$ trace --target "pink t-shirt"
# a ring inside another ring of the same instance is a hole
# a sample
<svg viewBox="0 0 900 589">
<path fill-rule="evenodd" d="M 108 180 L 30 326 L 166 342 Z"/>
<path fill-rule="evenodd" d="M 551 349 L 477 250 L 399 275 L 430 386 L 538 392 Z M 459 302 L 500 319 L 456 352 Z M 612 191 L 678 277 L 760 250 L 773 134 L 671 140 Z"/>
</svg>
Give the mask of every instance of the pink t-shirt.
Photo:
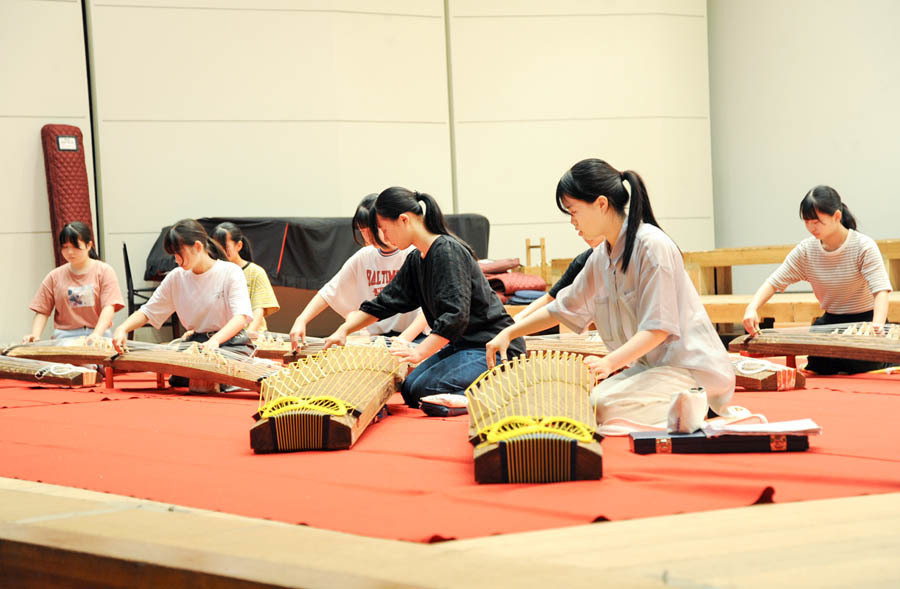
<svg viewBox="0 0 900 589">
<path fill-rule="evenodd" d="M 30 310 L 49 316 L 54 310 L 54 325 L 57 330 L 72 330 L 84 327 L 92 328 L 96 327 L 102 308 L 108 305 L 113 305 L 116 312 L 124 307 L 124 303 L 115 272 L 111 266 L 99 260 L 93 260 L 85 274 L 75 274 L 68 263 L 54 269 L 45 278 L 30 304 Z"/>
</svg>

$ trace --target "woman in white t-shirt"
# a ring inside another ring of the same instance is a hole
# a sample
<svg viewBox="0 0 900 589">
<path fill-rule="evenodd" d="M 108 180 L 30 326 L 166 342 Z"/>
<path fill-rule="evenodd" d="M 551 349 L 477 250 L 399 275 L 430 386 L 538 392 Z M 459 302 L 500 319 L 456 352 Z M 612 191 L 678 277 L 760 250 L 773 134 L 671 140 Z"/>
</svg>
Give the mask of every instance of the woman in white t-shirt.
<svg viewBox="0 0 900 589">
<path fill-rule="evenodd" d="M 329 306 L 345 318 L 352 312 L 358 310 L 362 302 L 375 298 L 393 278 L 415 246 L 400 250 L 390 245 L 386 246 L 377 245 L 369 228 L 370 211 L 378 195 L 373 193 L 365 196 L 358 206 L 352 221 L 353 240 L 363 247 L 351 256 L 333 278 L 318 291 L 296 319 L 290 332 L 292 348 L 296 349 L 301 341 L 305 342 L 308 323 Z M 368 333 L 375 335 L 396 336 L 400 341 L 412 342 L 428 325 L 420 310 L 388 317 L 367 327 Z"/>
<path fill-rule="evenodd" d="M 825 313 L 815 321 L 813 325 L 826 325 L 870 321 L 878 328 L 884 327 L 889 307 L 888 294 L 891 290 L 890 280 L 877 245 L 871 238 L 857 232 L 855 219 L 834 188 L 820 185 L 809 191 L 800 203 L 800 215 L 811 235 L 796 246 L 777 270 L 763 283 L 746 309 L 743 324 L 748 333 L 755 334 L 759 331 L 759 309 L 778 291 L 782 291 L 795 282 L 806 281 L 810 283 L 814 293 Z M 882 368 L 884 363 L 810 356 L 806 368 L 819 374 L 856 373 Z"/>
<path fill-rule="evenodd" d="M 221 346 L 237 353 L 250 354 L 252 350 L 245 328 L 253 316 L 245 277 L 238 266 L 227 261 L 221 247 L 209 237 L 203 227 L 194 219 L 185 219 L 175 224 L 164 236 L 164 250 L 175 257 L 178 267 L 169 272 L 148 301 L 115 330 L 113 342 L 118 351 L 122 351 L 128 333 L 148 323 L 158 329 L 174 311 L 184 327 L 191 334 L 184 339 L 201 343 L 204 348 L 213 350 Z"/>
<path fill-rule="evenodd" d="M 600 159 L 588 159 L 577 163 L 561 177 L 556 190 L 557 207 L 565 213 L 583 238 L 600 242 L 573 283 L 559 292 L 556 300 L 498 334 L 486 345 L 489 368 L 494 365 L 494 353 L 505 354 L 511 339 L 563 323 L 577 333 L 593 320 L 610 352 L 606 357 L 586 356 L 583 362 L 600 381 L 589 396 L 597 417 L 598 432 L 604 435 L 624 434 L 631 430 L 665 427 L 670 405 L 679 393 L 701 385 L 706 391 L 710 408 L 722 415 L 734 391 L 735 377 L 731 362 L 683 266 L 682 254 L 676 244 L 658 226 L 642 178 L 634 171 L 620 172 Z"/>
</svg>

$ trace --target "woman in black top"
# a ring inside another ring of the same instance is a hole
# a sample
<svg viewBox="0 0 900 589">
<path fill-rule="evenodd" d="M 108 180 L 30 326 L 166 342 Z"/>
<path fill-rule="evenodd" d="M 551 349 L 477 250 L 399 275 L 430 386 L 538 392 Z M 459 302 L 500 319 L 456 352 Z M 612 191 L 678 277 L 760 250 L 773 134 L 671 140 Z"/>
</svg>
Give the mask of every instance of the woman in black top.
<svg viewBox="0 0 900 589">
<path fill-rule="evenodd" d="M 343 344 L 347 335 L 376 321 L 421 307 L 431 331 L 430 335 L 415 348 L 394 349 L 393 353 L 402 360 L 417 365 L 400 388 L 407 405 L 417 407 L 422 397 L 445 393 L 462 394 L 469 385 L 487 369 L 485 344 L 513 322 L 489 285 L 469 247 L 449 232 L 437 203 L 430 195 L 392 186 L 379 195 L 370 214 L 370 228 L 377 241 L 385 240 L 402 249 L 414 244 L 418 251 L 411 252 L 394 278 L 374 299 L 364 302 L 326 341 L 326 345 Z M 509 352 L 515 355 L 525 353 L 524 341 L 519 337 L 512 342 Z"/>
</svg>

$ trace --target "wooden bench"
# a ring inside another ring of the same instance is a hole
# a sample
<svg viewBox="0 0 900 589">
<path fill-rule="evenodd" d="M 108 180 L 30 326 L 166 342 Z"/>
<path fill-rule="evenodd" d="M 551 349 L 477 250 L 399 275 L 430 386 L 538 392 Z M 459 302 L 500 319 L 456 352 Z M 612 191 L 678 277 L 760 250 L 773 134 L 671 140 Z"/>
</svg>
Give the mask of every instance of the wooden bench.
<svg viewBox="0 0 900 589">
<path fill-rule="evenodd" d="M 777 323 L 809 324 L 824 313 L 813 293 L 777 293 L 758 311 L 761 319 L 771 318 Z M 747 304 L 752 300 L 753 295 L 721 294 L 723 295 L 701 295 L 701 300 L 713 324 L 741 324 Z M 888 322 L 900 323 L 900 292 L 889 293 L 889 305 Z M 512 317 L 526 307 L 507 305 L 506 309 Z M 561 325 L 561 331 L 570 331 Z"/>
<path fill-rule="evenodd" d="M 771 318 L 777 323 L 792 323 L 809 324 L 824 313 L 813 293 L 776 293 L 759 311 L 760 319 Z M 701 300 L 713 324 L 741 323 L 747 306 L 751 302 L 753 295 L 742 295 L 728 294 L 710 295 L 701 295 Z M 889 304 L 888 322 L 900 322 L 900 292 L 890 292 L 889 297 Z"/>
<path fill-rule="evenodd" d="M 732 294 L 732 267 L 740 265 L 781 264 L 795 245 L 782 245 L 780 246 L 771 246 L 736 248 L 723 248 L 705 251 L 683 252 L 685 268 L 698 291 L 701 295 L 720 294 Z M 900 289 L 900 239 L 876 240 L 885 264 L 894 290 Z"/>
</svg>

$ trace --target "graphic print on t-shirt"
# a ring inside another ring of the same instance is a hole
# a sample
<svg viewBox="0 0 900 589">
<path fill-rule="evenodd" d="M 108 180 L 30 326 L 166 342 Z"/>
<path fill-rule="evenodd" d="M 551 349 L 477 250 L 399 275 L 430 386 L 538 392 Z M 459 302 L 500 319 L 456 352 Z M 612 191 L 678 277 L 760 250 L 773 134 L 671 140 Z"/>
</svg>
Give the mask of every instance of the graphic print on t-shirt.
<svg viewBox="0 0 900 589">
<path fill-rule="evenodd" d="M 383 289 L 394 277 L 397 274 L 398 270 L 366 269 L 366 275 L 368 284 L 372 289 L 373 295 L 378 295 Z"/>
<path fill-rule="evenodd" d="M 83 307 L 94 307 L 94 290 L 93 285 L 70 285 L 67 290 L 67 296 L 70 306 L 74 308 Z"/>
</svg>

